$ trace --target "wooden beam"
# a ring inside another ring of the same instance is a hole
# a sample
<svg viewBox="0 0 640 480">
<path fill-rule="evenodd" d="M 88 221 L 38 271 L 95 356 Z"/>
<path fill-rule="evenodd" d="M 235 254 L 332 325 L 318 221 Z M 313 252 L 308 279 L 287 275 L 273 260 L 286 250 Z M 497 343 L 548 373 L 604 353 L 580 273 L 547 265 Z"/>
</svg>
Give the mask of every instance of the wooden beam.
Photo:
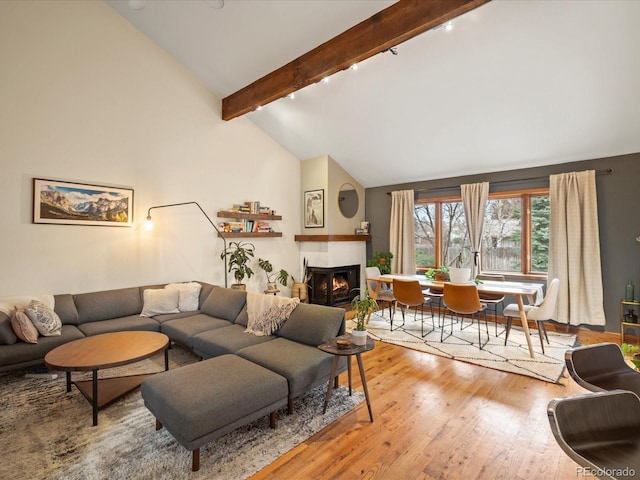
<svg viewBox="0 0 640 480">
<path fill-rule="evenodd" d="M 490 1 L 491 0 L 401 0 L 276 70 L 268 74 L 222 100 L 222 120 L 229 120 L 249 112 L 323 79 L 331 75 L 399 44 L 417 35 L 429 30 Z"/>
</svg>

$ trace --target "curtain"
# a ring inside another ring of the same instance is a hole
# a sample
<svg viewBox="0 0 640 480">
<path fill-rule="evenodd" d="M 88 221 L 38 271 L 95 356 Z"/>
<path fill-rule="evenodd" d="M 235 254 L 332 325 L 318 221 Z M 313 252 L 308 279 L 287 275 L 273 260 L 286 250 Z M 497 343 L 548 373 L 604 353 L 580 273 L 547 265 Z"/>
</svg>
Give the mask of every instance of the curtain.
<svg viewBox="0 0 640 480">
<path fill-rule="evenodd" d="M 591 171 L 573 172 L 550 176 L 550 231 L 548 279 L 560 278 L 560 286 L 554 319 L 559 322 L 571 325 L 587 324 L 605 326 L 602 285 L 595 171 Z"/>
<path fill-rule="evenodd" d="M 489 182 L 472 184 L 465 184 L 461 185 L 461 193 L 468 231 L 470 236 L 471 248 L 473 256 L 472 273 L 472 278 L 474 278 L 480 273 L 479 258 L 481 247 L 485 213 L 489 192 Z"/>
<path fill-rule="evenodd" d="M 415 255 L 415 235 L 414 212 L 414 190 L 392 191 L 392 199 L 390 229 L 390 250 L 393 255 L 391 262 L 391 267 L 392 273 L 404 274 L 416 274 Z"/>
</svg>

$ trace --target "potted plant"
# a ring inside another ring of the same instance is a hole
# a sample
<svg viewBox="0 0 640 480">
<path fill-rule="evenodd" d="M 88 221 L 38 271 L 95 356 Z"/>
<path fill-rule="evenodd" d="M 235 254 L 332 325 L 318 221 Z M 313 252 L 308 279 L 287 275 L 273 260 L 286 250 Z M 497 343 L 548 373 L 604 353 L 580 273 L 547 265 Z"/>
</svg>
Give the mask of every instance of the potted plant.
<svg viewBox="0 0 640 480">
<path fill-rule="evenodd" d="M 454 262 L 455 266 L 449 268 L 449 275 L 451 283 L 461 284 L 468 283 L 470 279 L 471 272 L 471 268 L 462 266 L 464 265 L 464 259 L 463 254 L 461 251 L 454 259 L 453 264 Z"/>
<path fill-rule="evenodd" d="M 449 269 L 445 266 L 440 266 L 442 267 L 428 269 L 425 273 L 425 277 L 430 280 L 441 281 L 449 281 Z"/>
<path fill-rule="evenodd" d="M 376 251 L 373 256 L 373 258 L 368 261 L 367 264 L 368 267 L 378 267 L 381 274 L 387 274 L 391 273 L 391 260 L 393 257 L 393 253 L 386 251 Z"/>
<path fill-rule="evenodd" d="M 373 298 L 369 296 L 368 290 L 364 290 L 364 294 L 356 296 L 352 301 L 352 310 L 355 314 L 353 319 L 355 322 L 355 327 L 351 330 L 352 342 L 356 345 L 365 345 L 367 340 L 366 321 L 367 318 L 370 313 L 376 311 L 378 308 L 377 302 Z"/>
<path fill-rule="evenodd" d="M 231 285 L 231 288 L 242 290 L 246 290 L 246 286 L 242 282 L 245 277 L 250 279 L 254 272 L 249 265 L 249 263 L 254 256 L 254 245 L 247 242 L 240 241 L 236 242 L 230 242 L 227 248 L 220 255 L 222 260 L 226 254 L 228 261 L 228 273 L 234 272 L 233 273 L 236 283 Z"/>
<path fill-rule="evenodd" d="M 624 343 L 623 342 L 621 349 L 624 355 L 630 357 L 630 361 L 633 363 L 636 368 L 636 370 L 640 369 L 640 346 Z"/>
<path fill-rule="evenodd" d="M 273 267 L 270 261 L 266 259 L 259 258 L 258 263 L 260 267 L 265 273 L 267 280 L 267 291 L 273 292 L 277 290 L 277 282 L 287 287 L 288 279 L 291 277 L 285 269 L 281 269 L 277 272 L 273 272 Z"/>
</svg>

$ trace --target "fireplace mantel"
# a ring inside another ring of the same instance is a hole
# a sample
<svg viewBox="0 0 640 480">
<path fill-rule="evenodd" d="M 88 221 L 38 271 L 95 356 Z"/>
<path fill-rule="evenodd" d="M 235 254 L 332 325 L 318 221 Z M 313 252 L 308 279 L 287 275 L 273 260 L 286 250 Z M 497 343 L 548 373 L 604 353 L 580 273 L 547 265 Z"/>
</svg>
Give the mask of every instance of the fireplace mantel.
<svg viewBox="0 0 640 480">
<path fill-rule="evenodd" d="M 300 242 L 354 242 L 352 241 L 362 242 L 371 241 L 371 236 L 367 234 L 351 235 L 334 235 L 295 235 L 294 237 L 295 241 Z"/>
</svg>

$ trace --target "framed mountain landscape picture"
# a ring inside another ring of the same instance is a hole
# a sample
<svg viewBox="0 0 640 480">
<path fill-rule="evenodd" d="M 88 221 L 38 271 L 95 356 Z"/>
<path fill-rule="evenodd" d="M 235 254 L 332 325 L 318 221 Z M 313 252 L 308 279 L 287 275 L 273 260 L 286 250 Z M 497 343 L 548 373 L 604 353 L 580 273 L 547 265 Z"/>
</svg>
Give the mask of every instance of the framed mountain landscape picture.
<svg viewBox="0 0 640 480">
<path fill-rule="evenodd" d="M 112 187 L 33 178 L 33 223 L 86 225 L 95 226 L 119 226 L 130 227 L 133 223 L 133 189 Z"/>
</svg>

